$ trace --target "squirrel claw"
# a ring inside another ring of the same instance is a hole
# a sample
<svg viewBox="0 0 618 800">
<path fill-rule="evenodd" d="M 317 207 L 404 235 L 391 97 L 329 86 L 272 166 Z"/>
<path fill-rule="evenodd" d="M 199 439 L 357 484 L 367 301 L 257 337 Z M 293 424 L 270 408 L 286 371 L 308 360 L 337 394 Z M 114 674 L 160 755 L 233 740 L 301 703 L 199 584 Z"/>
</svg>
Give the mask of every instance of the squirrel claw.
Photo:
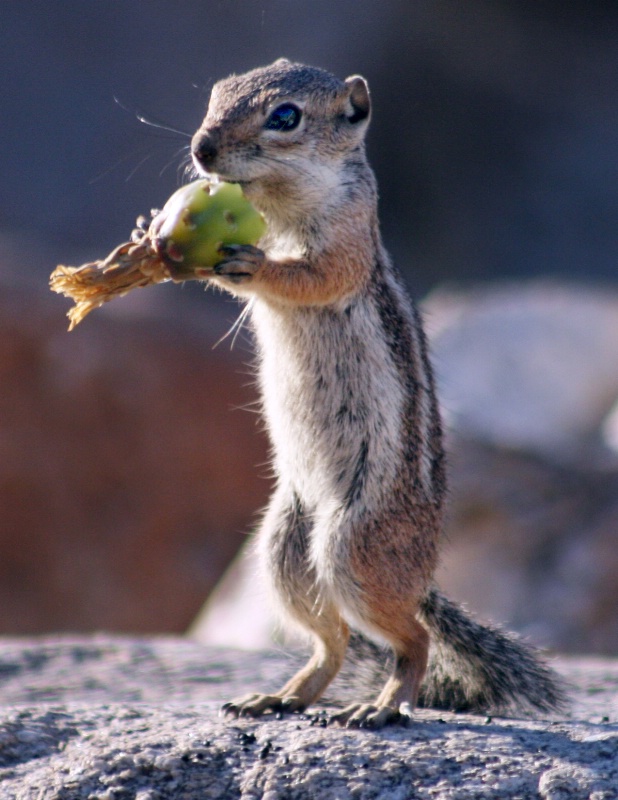
<svg viewBox="0 0 618 800">
<path fill-rule="evenodd" d="M 336 714 L 331 714 L 327 723 L 349 728 L 380 729 L 388 725 L 400 725 L 406 727 L 410 721 L 410 716 L 390 706 L 378 706 L 364 703 L 351 705 Z"/>
<path fill-rule="evenodd" d="M 264 251 L 250 245 L 222 245 L 219 249 L 219 253 L 223 256 L 222 260 L 215 265 L 214 270 L 215 276 L 223 278 L 236 284 L 248 282 L 261 267 L 265 259 Z"/>
<path fill-rule="evenodd" d="M 292 695 L 287 696 L 256 694 L 247 695 L 236 700 L 225 703 L 221 708 L 220 712 L 222 716 L 241 717 L 258 717 L 269 711 L 276 713 L 286 713 L 301 712 L 305 710 L 305 705 L 298 696 Z"/>
<path fill-rule="evenodd" d="M 290 713 L 294 712 L 301 713 L 305 710 L 306 706 L 297 695 L 291 695 L 283 698 L 281 702 L 281 706 L 280 710 L 284 712 Z"/>
<path fill-rule="evenodd" d="M 267 711 L 277 712 L 282 710 L 282 698 L 276 695 L 250 694 L 236 700 L 225 703 L 221 708 L 220 713 L 224 716 L 229 716 L 237 718 L 244 717 L 259 717 Z"/>
</svg>

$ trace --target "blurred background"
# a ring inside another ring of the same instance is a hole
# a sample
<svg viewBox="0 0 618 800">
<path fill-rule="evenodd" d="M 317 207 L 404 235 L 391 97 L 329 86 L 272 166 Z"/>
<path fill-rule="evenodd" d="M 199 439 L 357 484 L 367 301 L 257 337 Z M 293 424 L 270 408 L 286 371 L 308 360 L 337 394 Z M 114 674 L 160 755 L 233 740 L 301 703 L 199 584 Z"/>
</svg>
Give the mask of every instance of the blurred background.
<svg viewBox="0 0 618 800">
<path fill-rule="evenodd" d="M 129 234 L 137 215 L 159 206 L 183 180 L 189 137 L 201 122 L 214 81 L 285 56 L 345 75 L 362 73 L 372 87 L 374 114 L 367 147 L 379 181 L 384 238 L 416 297 L 424 303 L 449 431 L 452 483 L 447 541 L 440 582 L 451 595 L 548 646 L 568 651 L 610 653 L 618 650 L 618 411 L 618 289 L 618 7 L 598 2 L 407 0 L 276 0 L 47 2 L 5 0 L 0 6 L 4 42 L 0 54 L 3 170 L 0 185 L 0 634 L 28 634 L 52 631 L 182 632 L 188 628 L 249 534 L 269 491 L 267 447 L 252 406 L 251 343 L 247 335 L 214 346 L 239 314 L 235 302 L 193 286 L 150 288 L 101 309 L 70 335 L 66 331 L 67 302 L 47 291 L 48 274 L 57 263 L 78 264 L 104 255 Z M 213 596 L 195 635 L 224 641 L 235 622 L 221 609 L 243 605 L 239 585 L 253 581 L 240 566 Z"/>
</svg>

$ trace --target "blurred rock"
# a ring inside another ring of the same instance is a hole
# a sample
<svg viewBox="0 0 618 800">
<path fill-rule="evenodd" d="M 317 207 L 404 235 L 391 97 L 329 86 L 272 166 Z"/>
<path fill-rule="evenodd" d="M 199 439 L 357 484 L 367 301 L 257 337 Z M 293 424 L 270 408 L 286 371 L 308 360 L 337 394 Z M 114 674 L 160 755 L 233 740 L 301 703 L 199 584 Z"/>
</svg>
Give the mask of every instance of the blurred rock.
<svg viewBox="0 0 618 800">
<path fill-rule="evenodd" d="M 227 343 L 213 351 L 213 343 L 227 330 L 219 307 L 204 296 L 199 315 L 185 309 L 182 316 L 146 307 L 158 292 L 179 292 L 178 288 L 159 286 L 96 312 L 72 334 L 66 333 L 66 301 L 12 277 L 2 281 L 0 300 L 0 632 L 32 632 L 60 629 L 71 630 L 182 631 L 189 623 L 241 543 L 269 488 L 258 467 L 265 462 L 265 443 L 256 430 L 256 416 L 237 409 L 255 399 L 247 378 L 247 352 L 231 352 Z"/>
<path fill-rule="evenodd" d="M 199 642 L 218 647 L 234 647 L 244 649 L 260 649 L 270 646 L 274 638 L 278 639 L 273 610 L 267 596 L 267 592 L 259 574 L 255 556 L 250 542 L 245 545 L 229 567 L 211 596 L 207 599 L 199 613 L 187 631 L 189 637 Z M 289 634 L 284 639 L 288 643 L 292 640 Z"/>
<path fill-rule="evenodd" d="M 505 622 L 550 647 L 573 652 L 615 653 L 618 643 L 618 619 L 612 610 L 618 608 L 618 457 L 609 445 L 607 418 L 618 397 L 618 294 L 587 287 L 533 283 L 525 285 L 508 285 L 466 293 L 436 291 L 425 304 L 445 417 L 450 424 L 451 489 L 448 527 L 439 583 L 479 612 Z"/>
<path fill-rule="evenodd" d="M 618 489 L 618 459 L 603 442 L 604 421 L 618 396 L 618 295 L 584 288 L 532 284 L 507 286 L 468 292 L 437 292 L 428 298 L 425 309 L 446 417 L 451 422 L 448 437 L 451 488 L 442 563 L 437 576 L 441 587 L 481 616 L 492 618 L 524 633 L 540 644 L 564 651 L 614 653 L 618 647 Z M 199 641 L 240 645 L 247 615 L 269 619 L 271 633 L 275 625 L 256 578 L 252 555 L 243 552 L 190 631 Z M 253 646 L 262 629 L 252 625 L 244 646 Z M 224 607 L 225 626 L 218 624 Z"/>
<path fill-rule="evenodd" d="M 572 466 L 560 466 L 544 458 L 454 435 L 450 440 L 451 492 L 443 556 L 436 580 L 450 594 L 481 615 L 505 623 L 540 644 L 564 652 L 615 654 L 618 643 L 618 584 L 615 577 L 618 566 L 618 471 Z"/>
<path fill-rule="evenodd" d="M 431 294 L 424 305 L 445 419 L 456 432 L 490 443 L 525 450 L 553 459 L 569 457 L 579 460 L 583 449 L 601 445 L 603 423 L 618 396 L 618 296 L 613 292 L 604 292 L 587 287 L 533 282 L 467 292 L 439 290 Z"/>
</svg>

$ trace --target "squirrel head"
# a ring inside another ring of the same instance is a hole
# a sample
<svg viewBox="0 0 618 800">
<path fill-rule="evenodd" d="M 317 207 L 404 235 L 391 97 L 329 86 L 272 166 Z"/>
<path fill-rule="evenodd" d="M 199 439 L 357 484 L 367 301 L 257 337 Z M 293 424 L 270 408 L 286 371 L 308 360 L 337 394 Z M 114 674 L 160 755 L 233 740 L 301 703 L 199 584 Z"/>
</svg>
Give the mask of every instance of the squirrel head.
<svg viewBox="0 0 618 800">
<path fill-rule="evenodd" d="M 320 69 L 280 59 L 272 64 L 241 75 L 233 75 L 214 85 L 205 120 L 193 137 L 191 149 L 194 163 L 199 173 L 242 184 L 245 190 L 258 205 L 268 205 L 267 199 L 285 202 L 287 193 L 306 197 L 308 204 L 313 196 L 323 204 L 325 194 L 342 185 L 342 172 L 348 163 L 365 161 L 364 140 L 370 117 L 370 96 L 366 81 L 360 76 L 352 76 L 343 81 Z"/>
</svg>

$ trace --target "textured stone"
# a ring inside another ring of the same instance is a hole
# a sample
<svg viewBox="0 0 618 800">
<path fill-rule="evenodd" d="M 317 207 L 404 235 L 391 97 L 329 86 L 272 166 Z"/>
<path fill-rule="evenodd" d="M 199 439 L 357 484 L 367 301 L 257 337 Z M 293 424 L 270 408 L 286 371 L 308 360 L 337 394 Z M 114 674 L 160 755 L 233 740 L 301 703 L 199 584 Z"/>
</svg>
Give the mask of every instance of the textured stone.
<svg viewBox="0 0 618 800">
<path fill-rule="evenodd" d="M 615 799 L 618 782 L 618 662 L 608 659 L 566 659 L 556 662 L 561 672 L 574 683 L 570 715 L 552 719 L 483 717 L 418 710 L 412 727 L 372 732 L 323 727 L 321 715 L 295 715 L 282 719 L 226 720 L 216 713 L 221 700 L 252 687 L 276 685 L 291 667 L 283 655 L 207 649 L 177 638 L 131 639 L 100 637 L 51 637 L 41 640 L 0 640 L 0 797 L 15 800 L 111 800 L 119 797 L 146 800 L 223 800 L 231 797 L 305 800 L 371 798 L 382 800 L 485 798 L 522 800 L 574 798 Z"/>
<path fill-rule="evenodd" d="M 614 356 L 618 349 L 618 296 L 613 292 L 538 281 L 481 287 L 474 291 L 464 292 L 436 291 L 427 298 L 424 306 L 445 420 L 460 434 L 486 442 L 556 459 L 580 456 L 585 447 L 602 446 L 603 425 L 618 397 L 618 373 Z"/>
</svg>

